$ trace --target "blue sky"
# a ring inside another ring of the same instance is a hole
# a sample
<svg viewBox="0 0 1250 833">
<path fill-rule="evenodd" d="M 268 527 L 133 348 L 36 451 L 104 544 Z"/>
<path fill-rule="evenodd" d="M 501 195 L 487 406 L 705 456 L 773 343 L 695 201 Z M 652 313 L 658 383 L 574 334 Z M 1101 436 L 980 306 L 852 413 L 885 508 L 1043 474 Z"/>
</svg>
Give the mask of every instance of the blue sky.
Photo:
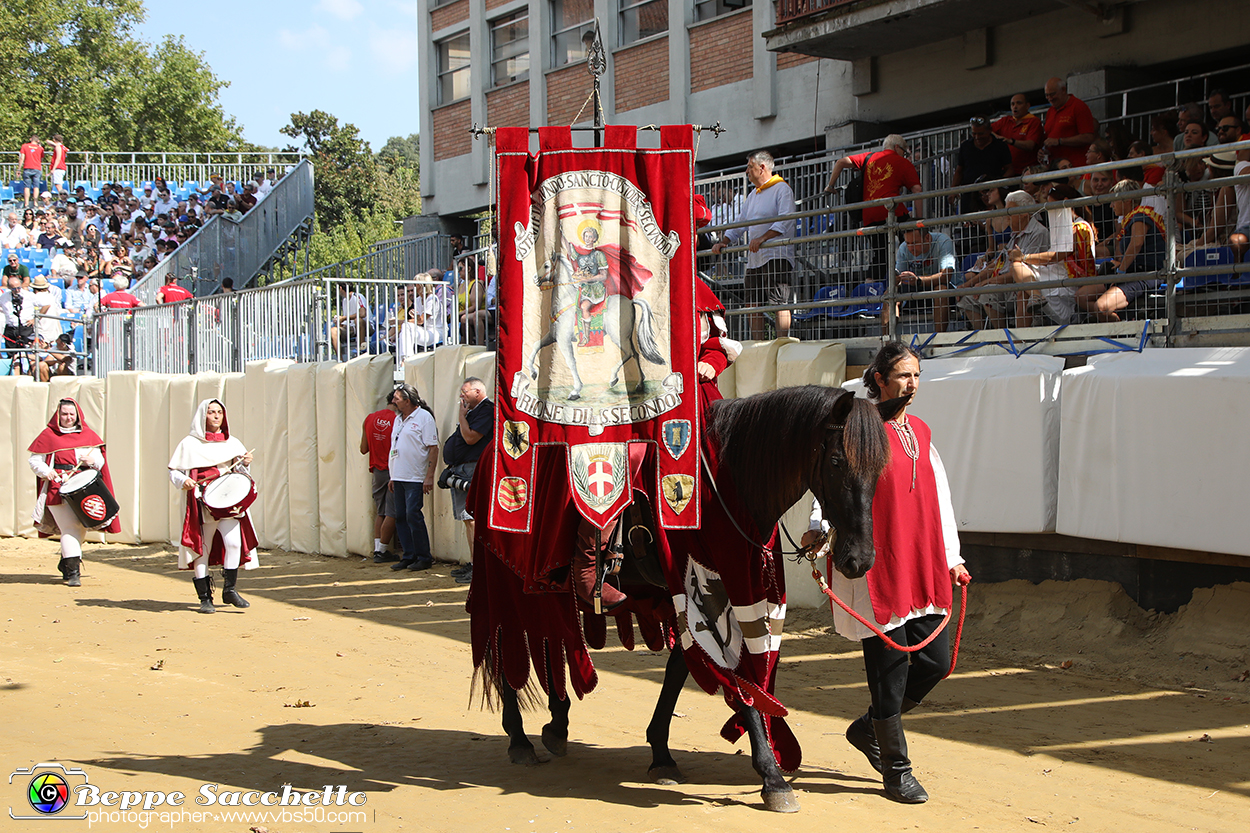
<svg viewBox="0 0 1250 833">
<path fill-rule="evenodd" d="M 146 0 L 147 18 L 137 33 L 141 39 L 156 44 L 165 34 L 182 34 L 189 48 L 201 53 L 218 78 L 231 83 L 219 96 L 226 113 L 235 117 L 248 141 L 261 145 L 282 147 L 290 140 L 278 131 L 289 122 L 290 113 L 320 109 L 356 126 L 376 153 L 390 136 L 405 136 L 419 131 L 416 0 L 214 0 L 186 3 L 163 0 Z"/>
</svg>

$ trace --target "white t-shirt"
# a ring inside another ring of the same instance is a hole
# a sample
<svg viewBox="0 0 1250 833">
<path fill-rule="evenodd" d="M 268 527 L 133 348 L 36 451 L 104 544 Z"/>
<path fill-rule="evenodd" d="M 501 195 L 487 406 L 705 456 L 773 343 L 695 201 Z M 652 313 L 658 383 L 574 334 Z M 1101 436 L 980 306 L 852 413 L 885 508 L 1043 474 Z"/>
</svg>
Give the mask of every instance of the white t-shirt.
<svg viewBox="0 0 1250 833">
<path fill-rule="evenodd" d="M 40 312 L 40 316 L 61 316 L 64 312 L 60 302 L 60 289 L 51 285 L 46 289 L 32 291 L 31 295 L 34 305 Z M 61 321 L 54 318 L 40 317 L 37 334 L 47 343 L 53 343 L 63 330 Z M 42 308 L 47 307 L 46 311 Z"/>
<path fill-rule="evenodd" d="M 1241 230 L 1250 227 L 1250 183 L 1242 183 L 1234 186 L 1237 207 L 1238 211 L 1236 229 Z M 1240 176 L 1250 171 L 1250 162 L 1240 161 L 1235 164 L 1234 176 Z"/>
<path fill-rule="evenodd" d="M 392 427 L 392 441 L 388 467 L 392 481 L 421 483 L 425 482 L 432 446 L 436 454 L 439 443 L 437 428 L 433 418 L 425 409 L 418 407 L 406 418 L 397 414 Z"/>
</svg>

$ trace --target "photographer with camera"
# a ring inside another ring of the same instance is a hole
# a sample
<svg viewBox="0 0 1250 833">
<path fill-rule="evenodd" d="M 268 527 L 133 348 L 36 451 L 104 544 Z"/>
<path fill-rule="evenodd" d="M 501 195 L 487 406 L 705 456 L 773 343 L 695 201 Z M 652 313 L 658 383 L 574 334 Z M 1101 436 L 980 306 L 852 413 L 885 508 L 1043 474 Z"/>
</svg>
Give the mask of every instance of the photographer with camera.
<svg viewBox="0 0 1250 833">
<path fill-rule="evenodd" d="M 5 278 L 6 288 L 0 294 L 0 314 L 4 319 L 4 346 L 8 351 L 14 370 L 32 361 L 25 351 L 34 346 L 34 327 L 35 301 L 30 290 L 22 288 L 22 278 L 16 274 L 9 274 Z M 11 261 L 16 256 L 10 255 Z"/>
<path fill-rule="evenodd" d="M 494 404 L 487 396 L 485 385 L 478 377 L 469 377 L 463 382 L 460 392 L 457 430 L 453 431 L 444 445 L 443 454 L 447 465 L 438 480 L 439 487 L 450 490 L 453 508 L 453 517 L 465 523 L 470 560 L 468 565 L 453 571 L 458 583 L 470 583 L 472 574 L 471 562 L 474 534 L 474 520 L 466 508 L 467 489 L 482 453 L 493 433 L 494 417 Z"/>
</svg>

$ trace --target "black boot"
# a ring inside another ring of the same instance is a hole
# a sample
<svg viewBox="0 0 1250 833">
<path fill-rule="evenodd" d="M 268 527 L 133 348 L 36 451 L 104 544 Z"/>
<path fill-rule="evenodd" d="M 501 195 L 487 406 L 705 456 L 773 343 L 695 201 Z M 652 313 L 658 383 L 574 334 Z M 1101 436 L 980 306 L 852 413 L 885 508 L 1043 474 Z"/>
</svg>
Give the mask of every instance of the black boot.
<svg viewBox="0 0 1250 833">
<path fill-rule="evenodd" d="M 882 772 L 880 749 L 873 728 L 872 711 L 871 706 L 868 711 L 850 724 L 845 733 L 846 738 L 851 745 L 865 755 L 871 766 L 878 772 Z"/>
<path fill-rule="evenodd" d="M 221 597 L 223 605 L 227 604 L 242 608 L 250 607 L 250 603 L 240 596 L 235 589 L 237 579 L 238 569 L 223 569 L 223 588 Z"/>
<path fill-rule="evenodd" d="M 74 557 L 70 558 L 64 558 L 61 569 L 67 586 L 74 587 L 81 586 L 80 575 L 80 557 Z"/>
<path fill-rule="evenodd" d="M 849 725 L 845 734 L 846 738 L 851 745 L 864 754 L 872 767 L 878 772 L 882 772 L 880 749 L 873 728 L 873 711 L 871 705 L 867 712 Z M 901 713 L 905 714 L 918 706 L 917 702 L 904 697 L 902 702 Z"/>
<path fill-rule="evenodd" d="M 63 556 L 59 560 L 57 566 L 58 571 L 61 573 L 63 580 L 66 578 L 65 559 Z"/>
<path fill-rule="evenodd" d="M 930 797 L 913 776 L 900 714 L 884 719 L 873 719 L 872 723 L 875 736 L 880 749 L 880 755 L 883 768 L 883 784 L 887 797 L 902 803 L 913 804 L 924 803 Z"/>
<path fill-rule="evenodd" d="M 200 613 L 210 614 L 215 613 L 215 608 L 212 601 L 213 587 L 211 576 L 207 576 L 203 578 L 194 578 L 193 581 L 201 604 L 199 610 Z"/>
</svg>

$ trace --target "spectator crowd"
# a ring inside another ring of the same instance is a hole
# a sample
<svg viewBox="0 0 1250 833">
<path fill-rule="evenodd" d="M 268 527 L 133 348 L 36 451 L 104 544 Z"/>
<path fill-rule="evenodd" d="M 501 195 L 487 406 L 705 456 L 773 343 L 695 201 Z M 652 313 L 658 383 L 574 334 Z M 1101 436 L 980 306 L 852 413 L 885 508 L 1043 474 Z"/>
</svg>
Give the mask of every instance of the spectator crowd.
<svg viewBox="0 0 1250 833">
<path fill-rule="evenodd" d="M 76 183 L 71 192 L 64 183 L 67 151 L 59 136 L 54 136 L 47 153 L 35 134 L 21 147 L 22 180 L 9 205 L 0 205 L 0 257 L 4 262 L 0 309 L 5 317 L 5 346 L 0 372 L 20 372 L 45 378 L 79 371 L 87 344 L 82 325 L 99 309 L 133 308 L 141 305 L 128 288 L 171 255 L 214 215 L 236 224 L 271 192 L 278 177 L 274 169 L 256 172 L 251 180 L 239 184 L 214 173 L 208 182 L 172 185 L 161 177 L 136 185 L 130 182 Z M 156 295 L 165 304 L 191 296 L 167 276 L 166 284 Z M 32 324 L 35 309 L 41 318 L 38 328 Z M 43 178 L 45 159 L 50 177 Z"/>
</svg>

